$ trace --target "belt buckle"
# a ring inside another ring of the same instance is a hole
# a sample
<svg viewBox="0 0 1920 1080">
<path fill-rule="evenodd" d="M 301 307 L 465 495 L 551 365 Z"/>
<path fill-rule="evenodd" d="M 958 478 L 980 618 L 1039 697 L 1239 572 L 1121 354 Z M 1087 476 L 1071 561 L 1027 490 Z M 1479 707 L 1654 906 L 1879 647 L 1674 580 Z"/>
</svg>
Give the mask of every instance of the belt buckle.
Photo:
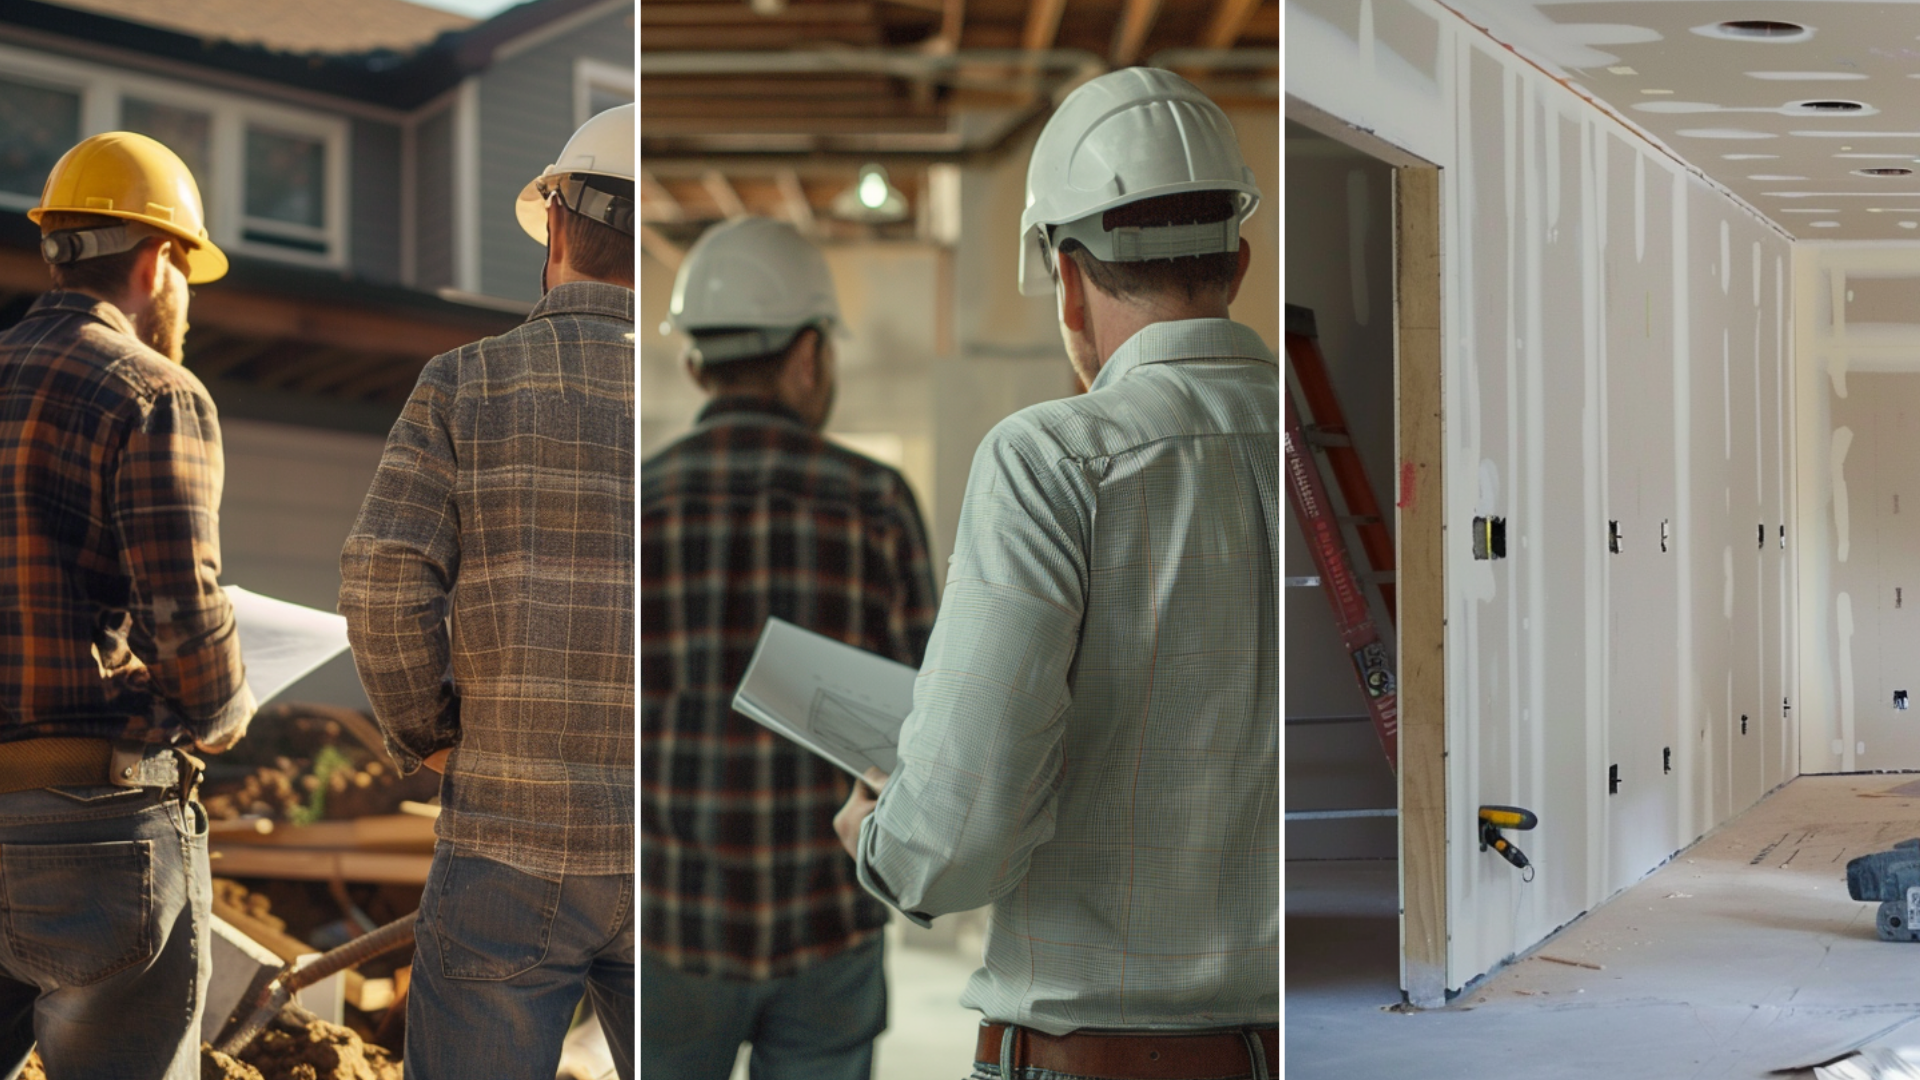
<svg viewBox="0 0 1920 1080">
<path fill-rule="evenodd" d="M 191 772 L 179 758 L 178 752 L 130 740 L 115 740 L 111 745 L 107 781 L 114 786 L 133 789 L 170 789 L 180 785 Z"/>
</svg>

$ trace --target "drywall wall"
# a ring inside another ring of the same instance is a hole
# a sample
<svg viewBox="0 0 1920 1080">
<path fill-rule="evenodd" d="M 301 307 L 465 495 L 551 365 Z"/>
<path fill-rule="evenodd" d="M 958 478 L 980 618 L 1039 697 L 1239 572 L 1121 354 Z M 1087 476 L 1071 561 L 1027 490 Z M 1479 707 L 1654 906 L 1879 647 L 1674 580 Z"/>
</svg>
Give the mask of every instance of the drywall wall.
<svg viewBox="0 0 1920 1080">
<path fill-rule="evenodd" d="M 1802 570 L 1800 586 L 1802 695 L 1797 701 L 1802 772 L 1826 772 L 1920 769 L 1920 580 L 1914 556 L 1920 545 L 1920 354 L 1920 247 L 1902 244 L 1799 244 L 1795 252 L 1800 516 L 1795 541 Z M 1912 708 L 1898 709 L 1894 694 L 1905 691 Z"/>
<path fill-rule="evenodd" d="M 1394 431 L 1393 172 L 1388 165 L 1290 121 L 1286 126 L 1286 302 L 1314 312 L 1320 351 L 1377 500 L 1389 504 L 1393 490 Z M 1322 588 L 1296 585 L 1285 590 L 1286 799 L 1288 811 L 1394 808 L 1397 804 L 1396 786 Z M 1286 827 L 1287 860 L 1390 859 L 1397 855 L 1397 826 L 1393 818 L 1291 820 Z M 1285 576 L 1291 581 L 1318 577 L 1312 554 L 1291 514 L 1286 521 Z M 1349 550 L 1357 571 L 1368 571 L 1360 544 L 1349 534 Z M 1377 625 L 1386 630 L 1393 624 L 1371 588 Z"/>
<path fill-rule="evenodd" d="M 1794 737 L 1780 707 L 1792 695 L 1790 562 L 1777 537 L 1788 518 L 1789 243 L 1775 228 L 1440 5 L 1422 0 L 1289 0 L 1287 17 L 1289 116 L 1349 125 L 1441 168 L 1447 531 L 1447 951 L 1444 972 L 1403 973 L 1417 1003 L 1436 1004 L 1435 984 L 1454 991 L 1605 900 L 1795 773 Z M 1540 814 L 1540 829 L 1515 837 L 1536 864 L 1532 883 L 1475 843 L 1475 809 L 1490 802 L 1523 805 Z M 1506 520 L 1507 558 L 1475 560 L 1470 539 L 1477 517 Z"/>
</svg>

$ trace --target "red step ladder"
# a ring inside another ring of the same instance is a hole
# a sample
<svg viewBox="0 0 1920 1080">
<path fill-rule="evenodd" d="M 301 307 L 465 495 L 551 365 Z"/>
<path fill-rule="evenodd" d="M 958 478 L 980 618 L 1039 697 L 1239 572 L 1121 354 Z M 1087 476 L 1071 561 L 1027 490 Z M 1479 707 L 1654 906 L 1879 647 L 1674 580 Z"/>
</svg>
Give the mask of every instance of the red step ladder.
<svg viewBox="0 0 1920 1080">
<path fill-rule="evenodd" d="M 1361 578 L 1354 570 L 1342 524 L 1354 524 L 1375 575 L 1385 576 L 1378 584 L 1390 618 L 1398 618 L 1392 580 L 1394 545 L 1334 394 L 1318 344 L 1313 314 L 1309 309 L 1287 305 L 1286 345 L 1289 361 L 1314 422 L 1311 427 L 1302 425 L 1291 385 L 1287 389 L 1284 446 L 1290 504 L 1310 548 L 1346 650 L 1351 657 L 1372 720 L 1390 765 L 1397 770 L 1397 684 L 1392 656 L 1372 616 Z M 1332 506 L 1314 449 L 1324 452 L 1350 516 L 1342 518 Z"/>
</svg>

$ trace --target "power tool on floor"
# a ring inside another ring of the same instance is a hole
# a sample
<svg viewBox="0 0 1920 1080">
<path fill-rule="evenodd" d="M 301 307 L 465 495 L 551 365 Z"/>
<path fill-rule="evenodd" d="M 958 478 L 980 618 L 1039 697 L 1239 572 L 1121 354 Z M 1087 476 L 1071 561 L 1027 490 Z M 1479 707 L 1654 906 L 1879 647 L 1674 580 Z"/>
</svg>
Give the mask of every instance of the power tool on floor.
<svg viewBox="0 0 1920 1080">
<path fill-rule="evenodd" d="M 1880 901 L 1876 919 L 1876 929 L 1880 940 L 1910 942 L 1920 941 L 1920 837 L 1897 843 L 1893 850 L 1862 856 L 1849 861 L 1847 868 L 1848 893 L 1856 901 Z"/>
<path fill-rule="evenodd" d="M 1482 805 L 1478 811 L 1479 824 L 1480 850 L 1485 851 L 1491 848 L 1523 873 L 1523 881 L 1530 882 L 1535 874 L 1527 856 L 1502 836 L 1501 829 L 1530 830 L 1537 826 L 1539 820 L 1535 814 L 1522 808 L 1499 805 Z"/>
</svg>

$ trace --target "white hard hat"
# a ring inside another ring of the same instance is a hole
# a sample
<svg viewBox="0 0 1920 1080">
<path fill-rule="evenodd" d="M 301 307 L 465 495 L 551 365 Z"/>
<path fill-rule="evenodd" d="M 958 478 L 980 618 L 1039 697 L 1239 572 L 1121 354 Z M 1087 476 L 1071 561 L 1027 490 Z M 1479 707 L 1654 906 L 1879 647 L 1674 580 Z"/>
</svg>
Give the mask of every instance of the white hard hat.
<svg viewBox="0 0 1920 1080">
<path fill-rule="evenodd" d="M 789 224 L 761 217 L 743 217 L 714 226 L 699 238 L 687 254 L 675 277 L 667 321 L 659 328 L 663 334 L 675 331 L 700 336 L 695 346 L 702 364 L 766 355 L 783 349 L 802 328 L 826 324 L 844 333 L 833 282 L 824 256 Z"/>
<path fill-rule="evenodd" d="M 1073 91 L 1048 121 L 1033 151 L 1028 171 L 1026 205 L 1021 221 L 1020 291 L 1027 295 L 1047 295 L 1053 290 L 1048 264 L 1061 239 L 1079 239 L 1101 261 L 1137 261 L 1238 250 L 1238 226 L 1255 211 L 1261 195 L 1251 169 L 1244 162 L 1230 123 L 1221 109 L 1188 81 L 1166 70 L 1134 67 L 1099 76 Z M 1162 195 L 1219 190 L 1233 194 L 1237 213 L 1220 223 L 1105 230 L 1099 216 L 1117 207 Z"/>
<path fill-rule="evenodd" d="M 558 159 L 524 187 L 516 200 L 516 216 L 525 231 L 540 243 L 547 243 L 547 199 L 557 194 L 572 211 L 633 235 L 633 200 L 607 194 L 573 177 L 600 176 L 632 182 L 635 177 L 635 105 L 627 104 L 608 109 L 588 119 L 567 142 Z"/>
</svg>

